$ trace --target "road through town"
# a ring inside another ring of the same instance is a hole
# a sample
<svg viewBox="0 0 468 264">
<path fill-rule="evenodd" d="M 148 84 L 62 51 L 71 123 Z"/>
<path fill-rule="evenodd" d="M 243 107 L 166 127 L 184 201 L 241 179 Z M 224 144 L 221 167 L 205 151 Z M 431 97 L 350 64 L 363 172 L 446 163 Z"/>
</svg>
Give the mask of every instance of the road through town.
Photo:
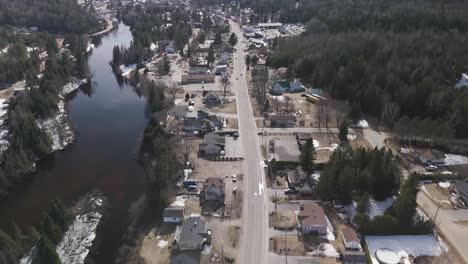
<svg viewBox="0 0 468 264">
<path fill-rule="evenodd" d="M 231 21 L 231 29 L 238 37 L 238 41 L 234 55 L 234 67 L 231 80 L 231 84 L 232 90 L 236 93 L 238 114 L 239 131 L 244 155 L 244 191 L 242 227 L 243 233 L 241 241 L 241 251 L 238 257 L 238 263 L 253 264 L 259 264 L 266 263 L 266 259 L 268 248 L 268 229 L 266 206 L 266 198 L 263 191 L 265 178 L 262 166 L 262 158 L 257 133 L 257 129 L 248 92 L 244 58 L 244 51 L 245 45 L 242 34 L 238 25 Z"/>
</svg>

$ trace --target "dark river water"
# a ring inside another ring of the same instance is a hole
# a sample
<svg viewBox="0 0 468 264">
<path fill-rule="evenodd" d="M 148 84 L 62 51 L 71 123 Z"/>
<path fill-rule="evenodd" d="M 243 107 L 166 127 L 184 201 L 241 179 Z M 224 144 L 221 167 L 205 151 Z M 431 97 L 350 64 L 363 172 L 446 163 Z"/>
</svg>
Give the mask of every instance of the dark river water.
<svg viewBox="0 0 468 264">
<path fill-rule="evenodd" d="M 11 218 L 22 227 L 38 224 L 42 212 L 51 200 L 58 197 L 70 205 L 86 192 L 99 189 L 109 200 L 111 208 L 101 233 L 102 240 L 95 263 L 112 263 L 117 250 L 121 243 L 122 234 L 126 231 L 127 221 L 127 208 L 142 193 L 144 182 L 143 168 L 137 163 L 136 156 L 139 140 L 147 123 L 145 115 L 145 100 L 134 92 L 134 88 L 127 84 L 119 85 L 109 65 L 114 45 L 129 46 L 132 36 L 128 26 L 121 24 L 118 29 L 103 37 L 102 42 L 89 56 L 88 61 L 93 78 L 93 93 L 89 96 L 80 91 L 69 103 L 71 120 L 78 133 L 76 142 L 67 150 L 55 153 L 51 159 L 41 162 L 37 172 L 32 179 L 12 193 L 7 199 L 0 202 L 0 228 L 8 230 Z"/>
</svg>

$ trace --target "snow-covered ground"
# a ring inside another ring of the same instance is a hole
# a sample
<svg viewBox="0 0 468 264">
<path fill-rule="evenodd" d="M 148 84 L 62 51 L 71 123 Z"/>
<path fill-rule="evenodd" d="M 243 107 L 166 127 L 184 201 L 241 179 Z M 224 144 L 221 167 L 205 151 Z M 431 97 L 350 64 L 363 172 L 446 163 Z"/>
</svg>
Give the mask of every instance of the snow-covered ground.
<svg viewBox="0 0 468 264">
<path fill-rule="evenodd" d="M 134 64 L 131 64 L 129 65 L 120 65 L 119 69 L 121 70 L 121 74 L 122 76 L 126 76 L 130 74 L 132 72 L 136 70 L 136 66 L 138 65 Z"/>
<path fill-rule="evenodd" d="M 187 196 L 177 196 L 175 201 L 171 204 L 171 206 L 176 207 L 185 207 L 185 203 L 188 198 Z"/>
<path fill-rule="evenodd" d="M 48 118 L 44 119 L 37 119 L 36 122 L 39 127 L 49 136 L 52 142 L 52 150 L 55 151 L 63 149 L 71 143 L 72 143 L 75 138 L 75 135 L 68 118 L 68 113 L 65 107 L 65 96 L 79 88 L 83 84 L 87 81 L 85 80 L 74 80 L 64 86 L 60 95 L 60 100 L 57 106 L 57 110 L 55 114 Z"/>
<path fill-rule="evenodd" d="M 103 201 L 101 198 L 90 198 L 90 200 L 92 207 L 90 212 L 84 214 L 80 214 L 76 216 L 74 221 L 65 233 L 61 242 L 57 247 L 57 253 L 62 263 L 73 264 L 83 264 L 89 252 L 93 242 L 96 237 L 96 231 L 103 214 L 100 211 Z"/>
<path fill-rule="evenodd" d="M 449 154 L 445 154 L 445 160 L 444 158 L 445 165 L 449 165 L 447 166 L 454 165 L 463 165 L 468 164 L 468 157 L 463 156 L 461 155 Z"/>
<path fill-rule="evenodd" d="M 467 73 L 463 73 L 461 79 L 456 83 L 455 88 L 460 89 L 458 88 L 468 87 L 468 75 Z"/>
<path fill-rule="evenodd" d="M 383 215 L 388 208 L 395 202 L 395 198 L 394 197 L 390 197 L 383 201 L 375 201 L 374 199 L 370 199 L 369 202 L 368 214 L 371 219 L 375 218 L 374 217 Z"/>
<path fill-rule="evenodd" d="M 67 264 L 83 264 L 89 252 L 93 242 L 96 237 L 96 231 L 100 221 L 102 218 L 103 199 L 91 196 L 86 198 L 87 200 L 83 202 L 86 204 L 86 208 L 78 208 L 84 212 L 77 215 L 73 223 L 68 228 L 68 229 L 63 236 L 62 241 L 57 246 L 56 251 L 62 263 Z M 32 264 L 35 248 L 34 246 L 28 254 L 23 257 L 20 261 L 20 264 Z"/>
<path fill-rule="evenodd" d="M 446 247 L 444 243 L 435 239 L 433 235 L 416 235 L 412 236 L 366 236 L 365 238 L 373 264 L 380 264 L 375 257 L 375 253 L 378 249 L 385 248 L 389 249 L 397 253 L 400 257 L 405 259 L 404 263 L 409 264 L 411 263 L 408 257 L 410 255 L 414 257 L 423 256 L 438 256 L 444 251 L 446 251 Z"/>
<path fill-rule="evenodd" d="M 307 255 L 312 256 L 317 256 L 330 257 L 334 258 L 339 257 L 339 254 L 333 246 L 332 244 L 326 243 L 320 243 L 316 250 L 307 253 Z"/>
<path fill-rule="evenodd" d="M 336 237 L 335 239 L 334 231 L 333 227 L 327 216 L 325 216 L 327 223 L 327 235 L 323 236 L 323 238 L 328 240 L 329 241 L 335 241 Z"/>
</svg>

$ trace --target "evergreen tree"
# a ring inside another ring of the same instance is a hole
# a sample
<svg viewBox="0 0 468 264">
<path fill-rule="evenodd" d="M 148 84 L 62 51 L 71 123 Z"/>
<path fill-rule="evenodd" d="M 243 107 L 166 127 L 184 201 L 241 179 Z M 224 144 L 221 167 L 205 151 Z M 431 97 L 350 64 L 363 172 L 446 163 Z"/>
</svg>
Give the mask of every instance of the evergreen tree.
<svg viewBox="0 0 468 264">
<path fill-rule="evenodd" d="M 231 33 L 231 34 L 228 41 L 231 46 L 235 46 L 237 44 L 238 40 L 238 39 L 235 33 Z"/>
<path fill-rule="evenodd" d="M 44 233 L 40 237 L 39 241 L 35 250 L 35 254 L 32 263 L 35 264 L 61 264 L 61 262 L 56 252 L 56 249 L 54 244 L 48 238 Z"/>
<path fill-rule="evenodd" d="M 312 139 L 308 139 L 302 148 L 301 153 L 299 158 L 301 166 L 304 171 L 308 173 L 313 173 L 314 167 L 315 151 Z"/>
</svg>

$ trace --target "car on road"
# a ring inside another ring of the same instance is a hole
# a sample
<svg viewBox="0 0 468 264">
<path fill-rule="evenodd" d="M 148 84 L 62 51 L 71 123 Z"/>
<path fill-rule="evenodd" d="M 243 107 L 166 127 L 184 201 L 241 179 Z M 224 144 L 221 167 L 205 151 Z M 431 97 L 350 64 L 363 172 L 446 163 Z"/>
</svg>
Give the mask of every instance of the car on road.
<svg viewBox="0 0 468 264">
<path fill-rule="evenodd" d="M 236 139 L 239 137 L 239 134 L 236 130 L 233 134 L 233 138 Z"/>
<path fill-rule="evenodd" d="M 425 166 L 425 170 L 429 172 L 435 171 L 439 168 L 437 166 L 433 165 L 427 165 L 429 166 Z"/>
<path fill-rule="evenodd" d="M 232 182 L 236 182 L 237 181 L 237 177 L 234 173 L 232 176 Z"/>
</svg>

